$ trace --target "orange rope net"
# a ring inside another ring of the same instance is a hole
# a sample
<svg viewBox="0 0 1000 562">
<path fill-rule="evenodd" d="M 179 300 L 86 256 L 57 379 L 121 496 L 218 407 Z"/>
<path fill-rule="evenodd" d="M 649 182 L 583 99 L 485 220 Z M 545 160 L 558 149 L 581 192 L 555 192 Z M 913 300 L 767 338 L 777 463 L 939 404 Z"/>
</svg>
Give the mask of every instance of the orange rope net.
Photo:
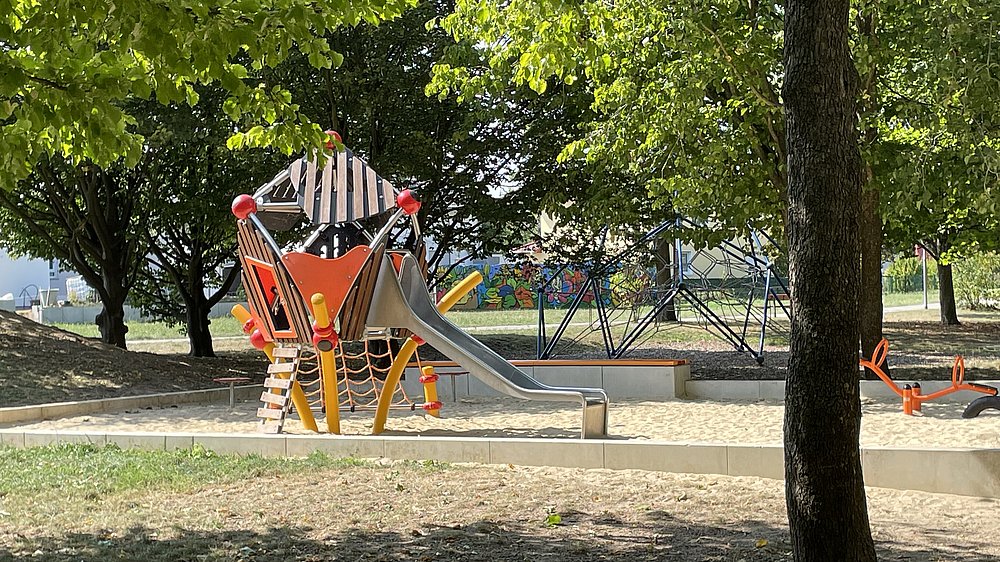
<svg viewBox="0 0 1000 562">
<path fill-rule="evenodd" d="M 387 336 L 371 338 L 356 342 L 339 342 L 335 351 L 335 362 L 337 373 L 339 407 L 342 411 L 375 410 L 380 395 L 384 389 L 384 381 L 395 358 L 391 338 Z M 319 411 L 324 407 L 323 398 L 322 378 L 317 354 L 303 346 L 299 364 L 297 379 L 309 401 L 312 410 Z M 392 409 L 402 409 L 415 410 L 419 405 L 409 398 L 400 384 L 393 391 Z M 416 363 L 420 364 L 419 354 L 415 354 Z"/>
</svg>

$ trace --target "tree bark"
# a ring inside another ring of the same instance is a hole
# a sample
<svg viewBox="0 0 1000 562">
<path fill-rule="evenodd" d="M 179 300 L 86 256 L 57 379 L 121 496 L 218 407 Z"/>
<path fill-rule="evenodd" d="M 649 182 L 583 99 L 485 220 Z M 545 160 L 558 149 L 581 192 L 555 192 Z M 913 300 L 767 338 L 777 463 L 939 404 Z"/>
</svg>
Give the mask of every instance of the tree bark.
<svg viewBox="0 0 1000 562">
<path fill-rule="evenodd" d="M 862 357 L 871 358 L 875 348 L 883 337 L 882 267 L 882 224 L 879 212 L 879 190 L 869 184 L 864 190 L 862 198 L 861 223 L 860 233 L 861 239 L 861 272 L 860 315 L 859 313 Z M 871 380 L 878 379 L 874 373 L 866 368 L 864 377 Z"/>
<path fill-rule="evenodd" d="M 786 497 L 793 553 L 796 561 L 865 562 L 876 560 L 867 512 L 859 449 L 860 411 L 858 368 L 858 295 L 860 280 L 859 220 L 861 193 L 861 163 L 857 136 L 856 105 L 858 78 L 848 48 L 849 0 L 790 0 L 786 1 L 784 58 L 786 73 L 783 87 L 788 155 L 789 220 L 788 224 L 792 325 L 784 420 Z"/>
<path fill-rule="evenodd" d="M 945 325 L 961 325 L 957 315 L 957 309 L 954 289 L 952 264 L 943 264 L 939 258 L 936 262 L 939 287 L 940 319 L 941 323 Z"/>
<path fill-rule="evenodd" d="M 663 298 L 665 292 L 671 291 L 677 278 L 676 268 L 682 266 L 679 262 L 675 265 L 673 261 L 674 241 L 665 236 L 657 239 L 657 252 L 660 262 L 656 273 L 655 286 L 657 290 L 657 298 Z M 678 321 L 675 303 L 673 299 L 658 313 L 657 320 L 663 322 L 674 322 Z"/>
<path fill-rule="evenodd" d="M 196 357 L 215 357 L 212 335 L 210 331 L 210 320 L 208 316 L 212 307 L 202 293 L 186 303 L 186 325 L 190 348 L 189 355 Z"/>
<path fill-rule="evenodd" d="M 128 289 L 122 287 L 120 283 L 106 279 L 104 290 L 99 292 L 102 294 L 101 300 L 103 307 L 101 312 L 96 316 L 95 321 L 101 334 L 101 341 L 126 350 L 126 336 L 128 329 L 124 320 L 124 305 L 128 296 Z"/>
</svg>

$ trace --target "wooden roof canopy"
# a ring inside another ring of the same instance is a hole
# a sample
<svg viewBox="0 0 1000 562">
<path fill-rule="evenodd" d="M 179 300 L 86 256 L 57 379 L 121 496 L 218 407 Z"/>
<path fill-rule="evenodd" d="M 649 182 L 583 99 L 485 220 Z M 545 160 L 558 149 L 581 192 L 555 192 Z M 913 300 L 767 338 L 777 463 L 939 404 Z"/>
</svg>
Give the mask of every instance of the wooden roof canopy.
<svg viewBox="0 0 1000 562">
<path fill-rule="evenodd" d="M 396 201 L 397 191 L 389 181 L 383 178 L 362 159 L 346 148 L 325 159 L 325 164 L 321 168 L 316 158 L 303 157 L 296 160 L 272 180 L 257 190 L 253 197 L 258 200 L 258 216 L 267 227 L 286 231 L 297 224 L 302 213 L 314 225 L 350 223 L 393 210 L 397 205 Z"/>
</svg>

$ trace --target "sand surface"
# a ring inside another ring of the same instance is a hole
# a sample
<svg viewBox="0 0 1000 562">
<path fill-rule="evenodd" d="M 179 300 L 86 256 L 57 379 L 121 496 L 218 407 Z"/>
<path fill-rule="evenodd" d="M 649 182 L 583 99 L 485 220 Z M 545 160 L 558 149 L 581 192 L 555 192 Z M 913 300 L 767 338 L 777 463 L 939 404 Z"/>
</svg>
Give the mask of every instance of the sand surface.
<svg viewBox="0 0 1000 562">
<path fill-rule="evenodd" d="M 612 403 L 609 413 L 610 438 L 676 441 L 758 444 L 781 444 L 784 407 L 781 403 L 677 400 L 673 401 L 620 401 Z M 422 411 L 393 410 L 386 426 L 390 435 L 476 436 L 483 437 L 578 437 L 581 415 L 578 405 L 558 403 L 528 402 L 507 398 L 474 398 L 445 403 L 441 418 L 426 417 Z M 901 413 L 898 403 L 868 402 L 863 404 L 861 444 L 865 446 L 950 447 L 1000 448 L 1000 411 L 987 410 L 975 419 L 961 419 L 961 404 L 925 404 L 921 415 L 906 416 Z M 198 405 L 136 410 L 120 413 L 97 414 L 16 425 L 24 429 L 53 429 L 110 432 L 151 431 L 257 433 L 256 409 L 260 402 L 245 401 L 230 410 L 226 404 Z M 342 429 L 345 434 L 370 434 L 374 412 L 342 412 Z M 294 416 L 284 426 L 287 433 L 309 433 Z"/>
</svg>

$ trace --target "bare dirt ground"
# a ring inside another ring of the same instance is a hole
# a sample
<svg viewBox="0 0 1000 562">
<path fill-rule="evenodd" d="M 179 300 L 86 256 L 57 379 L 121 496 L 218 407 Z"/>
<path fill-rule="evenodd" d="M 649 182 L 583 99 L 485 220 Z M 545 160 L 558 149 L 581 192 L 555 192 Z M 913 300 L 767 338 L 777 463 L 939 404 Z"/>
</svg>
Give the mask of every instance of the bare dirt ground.
<svg viewBox="0 0 1000 562">
<path fill-rule="evenodd" d="M 0 560 L 65 561 L 127 560 L 162 561 L 291 561 L 368 560 L 558 561 L 647 560 L 769 562 L 790 560 L 782 482 L 760 479 L 621 471 L 386 463 L 287 476 L 271 475 L 237 483 L 205 485 L 193 491 L 114 494 L 81 502 L 31 506 L 0 517 Z M 869 511 L 880 560 L 922 562 L 945 560 L 961 562 L 996 560 L 1000 554 L 998 501 L 923 493 L 868 489 Z"/>
</svg>

